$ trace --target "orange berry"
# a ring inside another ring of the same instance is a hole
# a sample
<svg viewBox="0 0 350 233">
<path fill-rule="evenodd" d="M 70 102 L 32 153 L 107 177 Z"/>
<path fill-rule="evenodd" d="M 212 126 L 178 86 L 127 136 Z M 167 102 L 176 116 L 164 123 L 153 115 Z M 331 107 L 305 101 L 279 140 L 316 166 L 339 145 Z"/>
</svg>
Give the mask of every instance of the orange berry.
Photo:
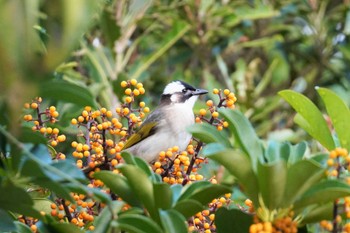
<svg viewBox="0 0 350 233">
<path fill-rule="evenodd" d="M 38 108 L 38 104 L 34 102 L 32 103 L 30 104 L 32 105 L 30 105 L 32 109 L 37 109 Z"/>
<path fill-rule="evenodd" d="M 202 117 L 203 116 L 206 114 L 206 110 L 204 109 L 200 109 L 199 113 Z"/>
<path fill-rule="evenodd" d="M 217 118 L 219 115 L 219 113 L 215 111 L 212 113 L 212 117 L 215 118 Z"/>
<path fill-rule="evenodd" d="M 213 94 L 219 94 L 219 90 L 215 88 L 213 90 Z"/>
<path fill-rule="evenodd" d="M 224 95 L 228 96 L 230 94 L 230 90 L 226 89 L 223 91 Z"/>
<path fill-rule="evenodd" d="M 212 100 L 208 100 L 206 103 L 206 104 L 208 107 L 212 107 L 214 104 Z"/>
<path fill-rule="evenodd" d="M 123 92 L 127 95 L 130 95 L 132 92 L 133 91 L 129 88 L 128 88 Z"/>
</svg>

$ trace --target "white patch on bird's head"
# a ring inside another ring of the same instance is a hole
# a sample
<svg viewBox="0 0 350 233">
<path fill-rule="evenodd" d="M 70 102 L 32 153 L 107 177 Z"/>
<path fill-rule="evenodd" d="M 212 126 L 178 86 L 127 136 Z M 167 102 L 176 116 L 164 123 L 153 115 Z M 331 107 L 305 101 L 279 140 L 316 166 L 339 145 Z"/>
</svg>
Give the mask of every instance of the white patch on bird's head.
<svg viewBox="0 0 350 233">
<path fill-rule="evenodd" d="M 179 81 L 175 81 L 170 83 L 165 87 L 165 88 L 163 92 L 163 95 L 171 95 L 178 92 L 182 92 L 182 90 L 186 87 Z"/>
</svg>

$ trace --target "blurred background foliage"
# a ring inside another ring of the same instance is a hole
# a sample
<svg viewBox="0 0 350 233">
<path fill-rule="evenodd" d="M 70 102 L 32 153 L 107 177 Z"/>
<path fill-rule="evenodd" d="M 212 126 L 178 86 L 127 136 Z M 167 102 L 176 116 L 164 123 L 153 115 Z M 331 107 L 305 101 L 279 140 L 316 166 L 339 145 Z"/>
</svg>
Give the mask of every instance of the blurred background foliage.
<svg viewBox="0 0 350 233">
<path fill-rule="evenodd" d="M 256 127 L 259 136 L 297 141 L 301 136 L 288 130 L 292 125 L 290 107 L 283 103 L 276 94 L 280 89 L 292 89 L 305 94 L 315 101 L 315 86 L 331 87 L 349 103 L 349 68 L 347 64 L 350 58 L 349 47 L 350 19 L 349 2 L 345 0 L 324 1 L 310 0 L 263 1 L 259 0 L 241 1 L 188 0 L 182 1 L 121 0 L 89 1 L 40 1 L 0 0 L 0 28 L 0 62 L 1 124 L 12 125 L 11 130 L 15 131 L 22 104 L 36 94 L 65 105 L 63 117 L 72 118 L 78 110 L 77 106 L 90 105 L 114 109 L 118 104 L 122 94 L 119 87 L 120 80 L 135 78 L 144 83 L 145 89 L 150 92 L 146 101 L 153 106 L 157 105 L 158 97 L 165 84 L 174 79 L 180 79 L 205 88 L 228 88 L 234 90 L 238 98 L 238 106 Z"/>
</svg>

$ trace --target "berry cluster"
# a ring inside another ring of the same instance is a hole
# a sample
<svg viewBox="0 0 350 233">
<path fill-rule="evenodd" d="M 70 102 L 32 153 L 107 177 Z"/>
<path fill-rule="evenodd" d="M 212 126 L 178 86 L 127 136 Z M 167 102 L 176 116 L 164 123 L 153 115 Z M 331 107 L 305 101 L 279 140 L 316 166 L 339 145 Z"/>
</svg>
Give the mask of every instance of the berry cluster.
<svg viewBox="0 0 350 233">
<path fill-rule="evenodd" d="M 42 97 L 37 97 L 30 103 L 25 103 L 24 106 L 27 109 L 32 109 L 36 111 L 36 117 L 34 118 L 32 114 L 28 114 L 24 115 L 23 119 L 28 122 L 33 122 L 35 126 L 32 126 L 32 130 L 39 132 L 49 139 L 48 143 L 54 147 L 58 145 L 58 143 L 66 141 L 66 136 L 63 134 L 59 135 L 59 129 L 46 126 L 49 123 L 55 123 L 59 120 L 57 118 L 59 114 L 55 106 L 51 106 L 47 108 L 42 112 L 40 108 L 42 103 Z M 62 154 L 56 155 L 57 159 L 65 159 L 65 155 L 61 153 Z"/>
<path fill-rule="evenodd" d="M 79 136 L 78 141 L 72 141 L 71 146 L 76 150 L 71 154 L 77 159 L 77 167 L 82 168 L 87 166 L 92 169 L 96 166 L 109 161 L 109 158 L 115 158 L 120 159 L 119 153 L 124 145 L 122 141 L 117 143 L 111 138 L 114 136 L 125 137 L 126 133 L 126 129 L 118 119 L 113 116 L 112 112 L 104 108 L 97 110 L 93 110 L 88 106 L 82 111 L 81 115 L 77 118 L 72 119 L 71 124 L 86 128 Z"/>
<path fill-rule="evenodd" d="M 227 89 L 223 90 L 214 89 L 212 94 L 218 95 L 219 99 L 219 102 L 217 106 L 215 106 L 213 101 L 209 99 L 206 103 L 208 109 L 203 109 L 205 108 L 200 109 L 199 114 L 196 118 L 196 122 L 198 123 L 202 123 L 203 121 L 213 125 L 216 126 L 219 131 L 224 130 L 222 129 L 228 127 L 228 122 L 224 121 L 223 120 L 219 118 L 219 114 L 217 111 L 217 109 L 222 107 L 234 109 L 236 105 L 234 105 L 237 100 L 237 99 L 234 93 Z M 210 119 L 206 118 L 206 114 L 207 116 L 209 112 L 210 116 Z"/>
<path fill-rule="evenodd" d="M 254 218 L 254 223 L 250 226 L 249 231 L 249 233 L 297 233 L 298 231 L 298 223 L 292 219 L 294 214 L 295 213 L 291 212 L 287 216 L 280 218 L 277 219 L 272 222 L 261 222 L 259 218 L 255 215 Z"/>
<path fill-rule="evenodd" d="M 203 158 L 197 158 L 195 164 L 197 165 L 193 167 L 190 175 L 186 175 L 185 171 L 187 171 L 190 164 L 190 159 L 189 154 L 191 157 L 194 153 L 193 144 L 189 144 L 186 151 L 179 151 L 179 147 L 175 146 L 173 148 L 169 148 L 167 151 L 163 151 L 159 153 L 159 159 L 153 164 L 153 168 L 154 172 L 162 176 L 164 182 L 171 184 L 176 184 L 174 183 L 182 184 L 184 181 L 184 179 L 187 179 L 189 184 L 193 181 L 203 180 L 203 176 L 197 173 L 198 168 L 200 168 L 200 164 L 207 161 Z"/>
<path fill-rule="evenodd" d="M 224 206 L 229 206 L 231 203 L 231 194 L 229 193 L 224 196 L 211 201 L 208 206 L 209 208 L 198 213 L 194 216 L 188 221 L 189 226 L 188 231 L 191 232 L 212 233 L 216 232 L 216 226 L 214 223 L 216 210 Z"/>
<path fill-rule="evenodd" d="M 330 179 L 338 179 L 343 180 L 350 185 L 350 177 L 347 175 L 350 170 L 350 156 L 346 148 L 337 148 L 329 152 L 329 157 L 327 161 L 328 171 L 327 169 L 326 173 Z M 337 199 L 334 203 L 334 215 L 332 221 L 324 220 L 320 222 L 321 228 L 327 231 L 331 232 L 335 230 L 341 232 L 346 232 L 350 233 L 350 224 L 346 221 L 350 219 L 350 197 L 344 197 L 346 198 Z"/>
</svg>

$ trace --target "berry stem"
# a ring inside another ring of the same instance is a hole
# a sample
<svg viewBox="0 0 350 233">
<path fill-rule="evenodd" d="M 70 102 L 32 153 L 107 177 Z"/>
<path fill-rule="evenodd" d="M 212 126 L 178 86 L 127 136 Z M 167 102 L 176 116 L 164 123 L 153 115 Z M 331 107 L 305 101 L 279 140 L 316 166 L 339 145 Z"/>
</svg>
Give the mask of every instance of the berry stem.
<svg viewBox="0 0 350 233">
<path fill-rule="evenodd" d="M 60 201 L 63 206 L 65 213 L 66 216 L 69 222 L 71 222 L 72 218 L 72 214 L 71 216 L 68 206 L 66 204 L 64 199 L 61 199 Z"/>
</svg>

